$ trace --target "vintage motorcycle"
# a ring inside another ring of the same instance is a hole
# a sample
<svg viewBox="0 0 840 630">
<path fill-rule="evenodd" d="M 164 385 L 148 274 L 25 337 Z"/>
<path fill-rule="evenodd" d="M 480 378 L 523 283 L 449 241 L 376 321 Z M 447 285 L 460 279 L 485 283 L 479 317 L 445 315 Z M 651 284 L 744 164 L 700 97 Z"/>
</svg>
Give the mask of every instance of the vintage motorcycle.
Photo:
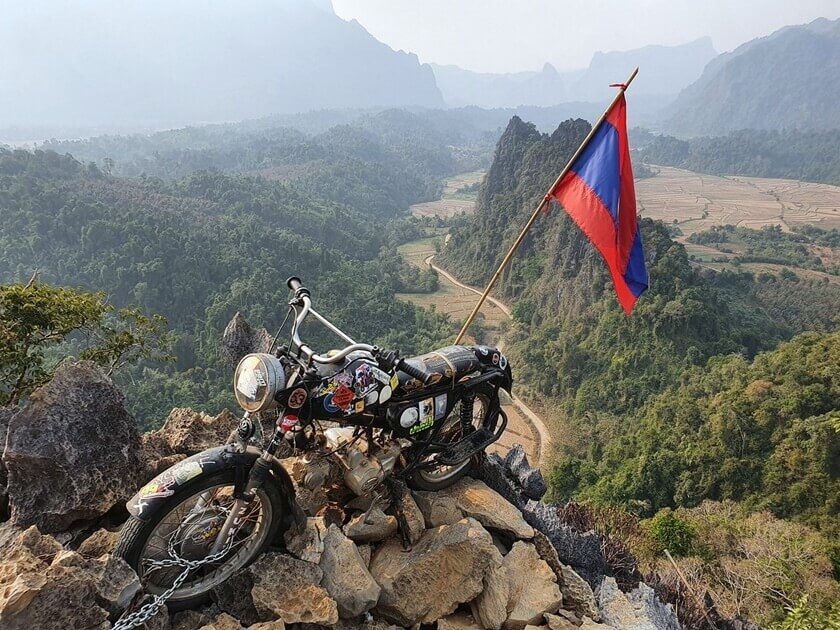
<svg viewBox="0 0 840 630">
<path fill-rule="evenodd" d="M 302 452 L 309 461 L 322 457 L 334 458 L 341 466 L 344 484 L 357 495 L 396 502 L 406 485 L 416 489 L 435 490 L 450 486 L 466 473 L 473 458 L 501 437 L 508 420 L 500 405 L 499 389 L 512 390 L 512 373 L 506 357 L 498 350 L 484 346 L 451 346 L 405 360 L 398 353 L 355 341 L 312 308 L 310 293 L 295 276 L 287 281 L 294 295 L 289 304 L 294 313 L 290 344 L 273 352 L 249 354 L 240 360 L 234 375 L 235 397 L 246 412 L 226 443 L 183 460 L 148 482 L 127 504 L 130 515 L 114 551 L 136 570 L 148 591 L 175 611 L 204 602 L 211 590 L 259 556 L 271 544 L 282 544 L 283 532 L 302 517 L 291 478 L 275 456 L 282 451 Z M 300 325 L 311 315 L 349 345 L 339 351 L 319 355 L 299 338 Z M 267 417 L 275 425 L 272 433 L 264 436 L 260 428 Z"/>
</svg>

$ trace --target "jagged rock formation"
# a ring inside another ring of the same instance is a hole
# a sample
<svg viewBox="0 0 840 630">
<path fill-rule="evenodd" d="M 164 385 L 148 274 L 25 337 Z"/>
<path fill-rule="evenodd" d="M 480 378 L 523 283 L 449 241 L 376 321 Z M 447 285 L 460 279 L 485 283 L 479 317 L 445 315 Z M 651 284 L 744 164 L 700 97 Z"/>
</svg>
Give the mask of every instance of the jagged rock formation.
<svg viewBox="0 0 840 630">
<path fill-rule="evenodd" d="M 220 350 L 223 356 L 233 367 L 247 354 L 257 352 L 269 352 L 271 348 L 272 338 L 265 328 L 254 328 L 238 311 L 224 329 Z"/>
<path fill-rule="evenodd" d="M 211 604 L 202 609 L 172 614 L 162 611 L 145 627 L 163 630 L 282 628 L 291 623 L 301 628 L 392 628 L 434 623 L 441 629 L 481 628 L 519 630 L 526 628 L 679 628 L 672 607 L 661 603 L 644 583 L 624 594 L 605 573 L 594 533 L 580 534 L 556 522 L 556 506 L 539 503 L 546 484 L 517 448 L 506 459 L 491 456 L 473 474 L 443 492 L 405 492 L 401 506 L 409 522 L 410 550 L 404 549 L 391 506 L 374 506 L 364 519 L 371 500 L 350 497 L 328 459 L 309 468 L 297 457 L 283 460 L 302 495 L 307 517 L 284 535 L 285 551 L 275 547 L 213 591 Z M 23 411 L 13 414 L 5 460 L 10 465 L 12 520 L 0 525 L 0 627 L 50 630 L 69 627 L 108 628 L 132 602 L 135 607 L 144 601 L 136 574 L 122 561 L 109 555 L 119 532 L 75 523 L 81 513 L 91 520 L 121 501 L 137 486 L 113 487 L 82 511 L 74 502 L 94 494 L 99 482 L 75 459 L 42 463 L 46 470 L 66 464 L 67 495 L 33 480 L 30 496 L 20 494 L 22 467 L 20 417 L 36 421 L 42 435 L 60 435 L 69 454 L 87 452 L 95 470 L 114 444 L 110 441 L 127 418 L 113 384 L 88 363 L 61 369 L 52 383 L 35 393 Z M 235 423 L 230 413 L 212 417 L 186 409 L 175 409 L 159 431 L 126 437 L 127 450 L 111 465 L 129 476 L 124 463 L 132 461 L 142 476 L 194 452 L 219 443 Z M 101 413 L 109 412 L 112 435 L 69 430 L 71 420 L 82 429 Z M 36 506 L 49 506 L 48 519 L 41 520 L 56 536 L 45 534 L 19 517 L 32 514 Z"/>
</svg>

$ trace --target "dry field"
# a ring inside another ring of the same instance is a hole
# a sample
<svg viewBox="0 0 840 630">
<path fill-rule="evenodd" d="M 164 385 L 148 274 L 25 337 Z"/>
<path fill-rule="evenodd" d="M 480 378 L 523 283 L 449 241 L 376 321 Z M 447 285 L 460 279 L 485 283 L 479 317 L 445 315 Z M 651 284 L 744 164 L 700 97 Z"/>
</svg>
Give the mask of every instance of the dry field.
<svg viewBox="0 0 840 630">
<path fill-rule="evenodd" d="M 455 176 L 444 180 L 444 190 L 440 200 L 415 204 L 410 207 L 411 213 L 415 216 L 437 216 L 445 218 L 462 213 L 472 213 L 474 209 L 476 193 L 458 193 L 457 191 L 463 187 L 481 182 L 484 176 L 484 171 L 476 171 Z"/>
</svg>

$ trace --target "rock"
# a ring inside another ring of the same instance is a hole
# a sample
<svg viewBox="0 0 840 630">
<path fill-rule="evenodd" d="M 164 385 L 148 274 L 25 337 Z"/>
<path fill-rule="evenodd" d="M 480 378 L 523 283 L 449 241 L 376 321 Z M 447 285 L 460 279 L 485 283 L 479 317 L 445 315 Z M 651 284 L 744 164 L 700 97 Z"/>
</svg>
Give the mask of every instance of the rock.
<svg viewBox="0 0 840 630">
<path fill-rule="evenodd" d="M 503 460 L 509 474 L 515 478 L 523 494 L 527 497 L 534 500 L 539 500 L 544 496 L 547 491 L 547 486 L 539 468 L 534 468 L 530 466 L 524 449 L 521 444 L 516 444 L 506 455 Z"/>
<path fill-rule="evenodd" d="M 2 460 L 2 456 L 5 446 L 9 423 L 12 417 L 18 410 L 12 407 L 0 407 L 0 521 L 5 521 L 8 517 L 8 496 L 7 492 L 8 474 Z"/>
<path fill-rule="evenodd" d="M 319 565 L 324 574 L 321 584 L 335 601 L 341 618 L 352 618 L 357 617 L 372 609 L 377 603 L 381 589 L 369 572 L 365 561 L 352 541 L 344 535 L 338 527 L 331 525 L 323 541 L 324 548 Z"/>
<path fill-rule="evenodd" d="M 110 554 L 116 545 L 119 535 L 119 531 L 110 531 L 103 528 L 96 531 L 79 545 L 77 552 L 81 555 L 88 558 L 98 558 L 105 554 Z"/>
<path fill-rule="evenodd" d="M 477 519 L 484 527 L 509 534 L 517 538 L 530 539 L 534 534 L 533 528 L 525 522 L 519 510 L 482 482 L 468 477 L 464 477 L 453 485 L 439 493 L 452 498 L 458 507 L 465 515 Z"/>
<path fill-rule="evenodd" d="M 459 604 L 471 601 L 482 591 L 484 574 L 499 565 L 490 535 L 476 520 L 468 518 L 457 523 L 427 530 L 410 552 L 404 551 L 399 541 L 390 539 L 374 552 L 370 565 L 370 572 L 382 589 L 376 611 L 386 619 L 405 627 L 418 623 L 430 623 L 453 612 Z"/>
<path fill-rule="evenodd" d="M 551 569 L 539 556 L 534 546 L 518 540 L 502 562 L 507 571 L 509 590 L 508 609 L 508 618 L 503 627 L 510 629 L 520 629 L 529 624 L 539 624 L 543 619 L 544 613 L 555 613 L 562 603 L 562 596 L 557 583 L 557 577 Z"/>
<path fill-rule="evenodd" d="M 404 491 L 401 501 L 401 506 L 406 522 L 408 539 L 411 545 L 416 543 L 422 535 L 426 528 L 424 516 L 414 499 L 410 491 Z"/>
<path fill-rule="evenodd" d="M 209 624 L 203 626 L 198 630 L 241 630 L 242 627 L 238 620 L 226 613 L 221 613 Z"/>
<path fill-rule="evenodd" d="M 236 419 L 230 411 L 226 409 L 214 417 L 202 412 L 198 412 L 188 408 L 174 408 L 161 427 L 157 430 L 143 435 L 143 446 L 148 462 L 178 455 L 189 456 L 213 447 L 219 446 L 225 443 L 232 430 L 236 427 Z"/>
<path fill-rule="evenodd" d="M 567 611 L 560 609 L 557 615 L 548 613 L 544 615 L 545 622 L 550 630 L 576 630 L 580 624 L 580 620 L 572 613 L 570 617 L 563 614 Z"/>
<path fill-rule="evenodd" d="M 171 630 L 196 630 L 213 622 L 211 618 L 207 613 L 195 610 L 187 610 L 174 614 L 171 619 Z"/>
<path fill-rule="evenodd" d="M 507 569 L 503 564 L 502 555 L 497 551 L 497 558 L 498 565 L 490 568 L 484 576 L 483 591 L 471 603 L 473 617 L 480 623 L 481 627 L 490 630 L 500 630 L 507 618 L 507 607 L 509 599 L 509 586 Z"/>
<path fill-rule="evenodd" d="M 322 517 L 309 517 L 301 524 L 294 525 L 283 535 L 287 551 L 297 558 L 311 563 L 318 564 L 324 549 L 323 538 L 328 530 Z"/>
<path fill-rule="evenodd" d="M 598 623 L 587 617 L 583 619 L 582 624 L 579 628 L 579 630 L 623 630 L 607 624 Z"/>
<path fill-rule="evenodd" d="M 478 624 L 473 617 L 465 613 L 456 613 L 443 618 L 442 618 L 437 621 L 437 630 L 482 630 L 482 626 Z"/>
<path fill-rule="evenodd" d="M 593 591 L 587 582 L 580 576 L 570 566 L 562 565 L 562 571 L 563 579 L 561 590 L 564 600 L 564 607 L 577 613 L 580 617 L 589 616 L 595 621 L 600 621 L 600 615 Z"/>
<path fill-rule="evenodd" d="M 285 630 L 285 623 L 281 620 L 274 620 L 276 621 L 264 622 L 259 623 L 249 626 L 247 630 Z"/>
<path fill-rule="evenodd" d="M 545 561 L 556 575 L 558 583 L 562 590 L 563 589 L 563 566 L 559 559 L 555 548 L 544 534 L 538 530 L 535 530 L 535 534 L 532 541 L 541 559 Z"/>
<path fill-rule="evenodd" d="M 94 577 L 97 594 L 97 603 L 113 615 L 118 615 L 130 605 L 136 596 L 142 589 L 139 578 L 132 568 L 121 558 L 114 556 L 108 555 L 96 560 L 85 559 L 80 555 L 74 554 L 80 559 L 89 564 L 91 573 Z"/>
<path fill-rule="evenodd" d="M 265 553 L 250 568 L 254 582 L 251 594 L 254 604 L 264 621 L 279 618 L 288 623 L 311 623 L 325 625 L 334 625 L 338 620 L 337 604 L 320 584 L 324 576 L 322 571 L 317 565 L 299 560 L 287 555 L 276 553 Z"/>
<path fill-rule="evenodd" d="M 254 578 L 250 568 L 239 571 L 211 591 L 211 598 L 220 611 L 225 612 L 238 619 L 245 625 L 254 624 L 265 620 L 257 610 L 252 597 L 252 589 L 254 585 Z"/>
<path fill-rule="evenodd" d="M 642 582 L 632 592 L 625 594 L 619 589 L 614 578 L 607 576 L 597 590 L 597 598 L 602 620 L 609 625 L 628 630 L 680 630 L 681 626 L 671 605 L 660 602 L 656 597 L 653 590 Z"/>
<path fill-rule="evenodd" d="M 461 520 L 464 516 L 453 497 L 443 495 L 437 492 L 418 491 L 414 495 L 418 506 L 424 518 L 427 529 L 445 525 L 453 524 Z"/>
<path fill-rule="evenodd" d="M 252 353 L 270 352 L 273 338 L 265 328 L 253 328 L 238 311 L 224 329 L 220 350 L 223 357 L 230 365 L 235 366 L 246 355 Z"/>
<path fill-rule="evenodd" d="M 110 379 L 92 362 L 62 363 L 51 381 L 34 392 L 24 406 L 10 421 L 3 461 L 8 471 L 8 490 L 12 520 L 22 526 L 36 524 L 43 533 L 65 531 L 77 521 L 95 519 L 129 498 L 141 483 L 139 476 L 142 470 L 140 440 L 134 419 L 125 408 L 125 399 Z"/>
<path fill-rule="evenodd" d="M 357 545 L 357 548 L 360 555 L 361 556 L 366 567 L 369 567 L 372 554 L 372 545 Z"/>
<path fill-rule="evenodd" d="M 117 562 L 108 566 L 105 559 L 100 562 L 86 559 L 74 552 L 63 550 L 52 537 L 43 535 L 33 526 L 19 534 L 7 544 L 0 562 L 0 626 L 5 630 L 56 630 L 71 627 L 108 628 L 108 612 L 99 604 L 105 601 L 117 601 L 122 594 L 121 585 L 125 576 Z"/>
<path fill-rule="evenodd" d="M 378 542 L 397 534 L 397 522 L 395 516 L 387 515 L 379 508 L 375 506 L 370 512 L 368 516 L 368 522 L 365 521 L 365 514 L 363 513 L 356 516 L 345 526 L 344 531 L 345 535 L 355 542 L 360 543 Z"/>
<path fill-rule="evenodd" d="M 343 473 L 334 463 L 331 458 L 321 458 L 310 462 L 305 457 L 288 457 L 280 460 L 281 464 L 291 477 L 296 491 L 296 503 L 305 511 L 308 516 L 315 516 L 332 501 L 327 491 L 340 489 L 339 494 L 348 492 L 343 485 L 342 479 Z"/>
</svg>

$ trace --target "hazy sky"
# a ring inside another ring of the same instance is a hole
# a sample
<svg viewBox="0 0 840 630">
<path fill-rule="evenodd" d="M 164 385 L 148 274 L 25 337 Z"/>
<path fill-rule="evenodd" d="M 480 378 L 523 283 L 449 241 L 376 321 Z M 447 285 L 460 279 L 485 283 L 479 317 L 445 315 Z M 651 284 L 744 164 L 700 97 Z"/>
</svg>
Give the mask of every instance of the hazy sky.
<svg viewBox="0 0 840 630">
<path fill-rule="evenodd" d="M 393 48 L 416 52 L 423 62 L 450 63 L 478 71 L 494 72 L 538 69 L 548 60 L 562 70 L 585 67 L 596 50 L 625 50 L 656 43 L 670 45 L 682 43 L 708 35 L 719 52 L 730 50 L 750 39 L 767 34 L 785 25 L 808 22 L 818 17 L 840 18 L 840 0 L 332 0 L 336 13 L 344 19 L 356 19 L 376 37 Z"/>
</svg>

